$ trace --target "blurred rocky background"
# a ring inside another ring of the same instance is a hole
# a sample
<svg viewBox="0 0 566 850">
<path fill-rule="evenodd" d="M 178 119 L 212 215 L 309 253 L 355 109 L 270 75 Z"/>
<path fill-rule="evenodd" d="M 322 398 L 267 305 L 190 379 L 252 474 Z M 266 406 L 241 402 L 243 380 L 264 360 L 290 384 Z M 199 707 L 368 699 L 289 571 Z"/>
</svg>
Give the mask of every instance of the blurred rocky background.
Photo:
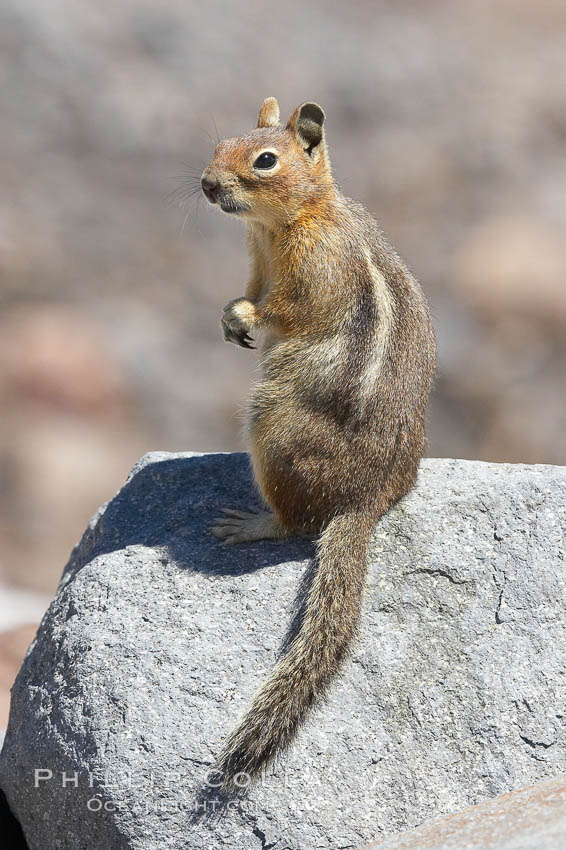
<svg viewBox="0 0 566 850">
<path fill-rule="evenodd" d="M 439 373 L 431 412 L 429 454 L 500 461 L 566 463 L 566 4 L 561 0 L 404 0 L 191 2 L 187 0 L 0 0 L 0 488 L 0 630 L 0 661 L 19 657 L 30 637 L 22 623 L 38 619 L 91 512 L 114 493 L 139 455 L 150 449 L 232 450 L 241 448 L 240 412 L 254 368 L 251 353 L 223 345 L 218 320 L 222 304 L 243 292 L 247 267 L 242 228 L 199 201 L 196 176 L 211 157 L 217 136 L 237 135 L 253 126 L 263 97 L 275 94 L 285 114 L 307 98 L 323 103 L 336 177 L 344 191 L 369 207 L 423 284 L 431 303 L 439 345 Z"/>
</svg>

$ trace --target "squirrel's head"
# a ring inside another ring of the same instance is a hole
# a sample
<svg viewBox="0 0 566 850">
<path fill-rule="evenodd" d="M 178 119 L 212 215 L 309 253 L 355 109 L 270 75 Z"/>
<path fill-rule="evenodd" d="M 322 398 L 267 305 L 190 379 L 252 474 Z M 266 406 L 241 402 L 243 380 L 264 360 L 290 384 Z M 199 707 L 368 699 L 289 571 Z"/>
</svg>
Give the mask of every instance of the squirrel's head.
<svg viewBox="0 0 566 850">
<path fill-rule="evenodd" d="M 265 100 L 260 110 L 256 129 L 243 136 L 228 139 L 218 143 L 211 163 L 203 172 L 201 182 L 202 189 L 209 202 L 217 204 L 224 212 L 262 223 L 269 227 L 276 227 L 294 220 L 304 208 L 315 205 L 334 189 L 323 129 L 325 116 L 321 106 L 311 102 L 300 105 L 292 114 L 284 128 L 279 124 L 279 105 L 274 97 Z"/>
</svg>

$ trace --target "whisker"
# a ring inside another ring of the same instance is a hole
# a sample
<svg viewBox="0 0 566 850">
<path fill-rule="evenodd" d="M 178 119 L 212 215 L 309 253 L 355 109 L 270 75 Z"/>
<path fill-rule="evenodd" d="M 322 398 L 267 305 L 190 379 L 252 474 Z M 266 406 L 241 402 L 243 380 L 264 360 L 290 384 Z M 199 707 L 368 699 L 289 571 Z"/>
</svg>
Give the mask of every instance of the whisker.
<svg viewBox="0 0 566 850">
<path fill-rule="evenodd" d="M 184 233 L 185 228 L 190 212 L 190 210 L 188 210 L 184 218 L 183 224 L 181 230 L 181 237 Z"/>
<path fill-rule="evenodd" d="M 201 173 L 203 169 L 203 166 L 195 165 L 185 160 L 181 160 L 183 161 L 179 161 L 179 165 L 188 170 L 193 171 L 197 173 Z"/>
<path fill-rule="evenodd" d="M 184 206 L 186 202 L 193 198 L 196 195 L 200 195 L 202 190 L 201 190 L 200 184 L 193 186 L 180 186 L 167 194 L 164 199 L 166 203 L 172 205 L 180 207 Z"/>
<path fill-rule="evenodd" d="M 186 183 L 192 183 L 200 185 L 201 175 L 176 174 L 178 175 L 172 175 L 167 178 L 168 180 Z"/>
<path fill-rule="evenodd" d="M 212 114 L 210 116 L 213 123 L 216 134 L 217 139 L 217 143 L 220 143 L 221 140 L 215 120 Z"/>
<path fill-rule="evenodd" d="M 180 164 L 183 172 L 175 176 L 170 176 L 168 180 L 173 180 L 179 184 L 164 196 L 163 201 L 167 206 L 178 208 L 185 211 L 180 232 L 181 237 L 186 229 L 189 218 L 192 211 L 195 217 L 195 225 L 198 216 L 199 206 L 202 199 L 201 177 L 203 169 L 183 160 Z M 212 137 L 208 134 L 211 141 L 213 142 Z"/>
<path fill-rule="evenodd" d="M 209 134 L 207 130 L 199 126 L 198 129 L 207 136 L 207 137 L 214 146 L 216 146 L 217 142 L 215 142 L 214 138 Z"/>
<path fill-rule="evenodd" d="M 191 186 L 182 185 L 177 187 L 168 193 L 167 197 L 180 198 L 187 197 L 191 195 L 201 191 L 200 186 L 195 185 Z"/>
</svg>

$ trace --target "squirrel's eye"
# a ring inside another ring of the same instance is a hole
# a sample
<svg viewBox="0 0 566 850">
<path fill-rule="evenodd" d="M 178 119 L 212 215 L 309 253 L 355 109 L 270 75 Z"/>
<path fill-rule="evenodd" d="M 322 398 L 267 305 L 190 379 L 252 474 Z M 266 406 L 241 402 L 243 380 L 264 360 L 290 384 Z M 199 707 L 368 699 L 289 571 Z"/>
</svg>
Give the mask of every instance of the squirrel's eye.
<svg viewBox="0 0 566 850">
<path fill-rule="evenodd" d="M 261 169 L 268 169 L 273 168 L 277 161 L 277 156 L 270 152 L 264 152 L 258 156 L 254 163 L 254 168 Z"/>
</svg>

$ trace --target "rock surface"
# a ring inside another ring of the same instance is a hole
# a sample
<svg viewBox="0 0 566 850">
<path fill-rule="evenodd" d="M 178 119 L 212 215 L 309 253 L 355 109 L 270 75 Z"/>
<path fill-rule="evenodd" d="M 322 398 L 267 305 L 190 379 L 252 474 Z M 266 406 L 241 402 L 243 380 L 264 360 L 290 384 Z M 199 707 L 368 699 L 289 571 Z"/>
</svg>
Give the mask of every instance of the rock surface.
<svg viewBox="0 0 566 850">
<path fill-rule="evenodd" d="M 10 701 L 10 690 L 24 658 L 27 650 L 36 633 L 38 624 L 25 624 L 9 630 L 0 632 L 0 737 L 4 738 L 4 731 L 8 721 Z"/>
<path fill-rule="evenodd" d="M 553 780 L 538 783 L 534 786 L 501 796 L 475 807 L 403 834 L 367 846 L 364 850 L 563 850 L 566 845 L 566 775 Z"/>
<path fill-rule="evenodd" d="M 274 662 L 295 605 L 298 585 L 314 547 L 306 539 L 224 548 L 206 530 L 221 506 L 244 507 L 255 504 L 246 455 L 152 455 L 141 460 L 121 492 L 95 516 L 66 568 L 61 585 L 14 686 L 9 728 L 0 760 L 0 783 L 32 849 L 84 850 L 222 848 L 272 850 L 353 847 L 566 771 L 566 638 L 564 560 L 566 517 L 566 468 L 500 465 L 450 460 L 424 460 L 417 489 L 379 524 L 372 545 L 370 577 L 360 641 L 325 706 L 314 714 L 294 747 L 243 803 L 218 803 L 214 788 L 201 789 L 219 745 Z"/>
</svg>

